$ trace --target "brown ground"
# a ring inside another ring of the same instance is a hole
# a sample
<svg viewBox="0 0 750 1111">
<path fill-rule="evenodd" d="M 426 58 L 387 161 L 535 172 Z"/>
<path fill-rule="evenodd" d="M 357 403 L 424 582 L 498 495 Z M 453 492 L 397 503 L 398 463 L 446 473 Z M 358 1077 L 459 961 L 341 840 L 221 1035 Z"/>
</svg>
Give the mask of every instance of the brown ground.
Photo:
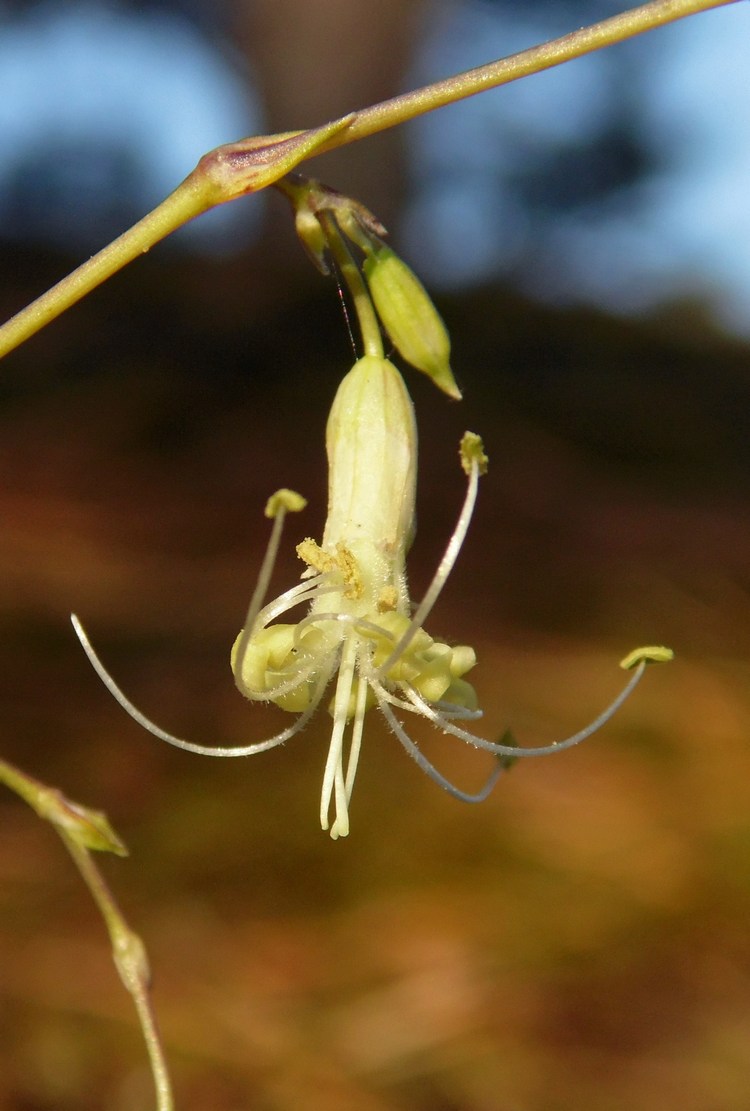
<svg viewBox="0 0 750 1111">
<path fill-rule="evenodd" d="M 426 583 L 463 492 L 454 450 L 465 426 L 484 433 L 492 461 L 469 542 L 430 627 L 447 638 L 476 644 L 488 736 L 510 724 L 526 744 L 554 740 L 588 720 L 618 687 L 618 658 L 637 643 L 671 642 L 679 659 L 651 673 L 607 732 L 574 752 L 517 766 L 483 807 L 465 808 L 427 782 L 375 719 L 369 723 L 348 841 L 334 844 L 317 828 L 317 802 L 327 739 L 325 717 L 284 749 L 243 761 L 214 762 L 170 750 L 139 730 L 105 694 L 74 641 L 66 615 L 75 608 L 125 689 L 165 727 L 207 741 L 260 739 L 279 719 L 237 696 L 227 669 L 228 648 L 244 613 L 266 532 L 261 510 L 266 494 L 281 484 L 301 487 L 312 499 L 304 520 L 293 525 L 277 584 L 290 584 L 297 573 L 291 541 L 320 529 L 324 507 L 323 428 L 326 407 L 349 358 L 330 292 L 245 321 L 220 309 L 216 270 L 203 314 L 197 287 L 149 261 L 6 362 L 0 412 L 0 729 L 4 754 L 82 801 L 104 808 L 131 848 L 131 859 L 102 861 L 123 906 L 147 942 L 156 975 L 156 1000 L 183 1111 L 598 1111 L 744 1111 L 750 1104 L 750 549 L 749 352 L 711 335 L 690 310 L 647 326 L 535 311 L 497 292 L 446 306 L 467 398 L 461 410 L 411 378 L 422 434 L 420 525 L 411 572 L 414 594 Z M 0 800 L 0 1111 L 121 1111 L 151 1106 L 144 1056 L 128 1000 L 110 964 L 103 928 L 53 832 L 7 792 Z M 487 770 L 481 754 L 425 732 L 423 741 L 442 768 L 469 787 Z M 184 308 L 174 308 L 164 289 L 182 293 Z"/>
</svg>

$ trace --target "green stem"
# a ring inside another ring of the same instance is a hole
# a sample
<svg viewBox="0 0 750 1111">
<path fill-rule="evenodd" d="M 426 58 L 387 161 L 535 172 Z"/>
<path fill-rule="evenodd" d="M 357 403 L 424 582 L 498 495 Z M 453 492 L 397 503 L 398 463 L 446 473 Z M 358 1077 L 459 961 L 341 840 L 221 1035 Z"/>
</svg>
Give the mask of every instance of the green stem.
<svg viewBox="0 0 750 1111">
<path fill-rule="evenodd" d="M 110 937 L 114 962 L 120 976 L 134 1003 L 149 1057 L 157 1102 L 157 1111 L 173 1111 L 174 1105 L 169 1077 L 149 990 L 150 978 L 147 955 L 142 940 L 128 925 L 101 873 L 91 857 L 90 848 L 105 850 L 126 856 L 127 851 L 102 813 L 80 805 L 65 797 L 58 789 L 50 787 L 4 760 L 0 760 L 0 781 L 16 793 L 41 817 L 52 823 L 76 864 L 103 918 Z"/>
<path fill-rule="evenodd" d="M 8 353 L 110 276 L 185 222 L 214 206 L 272 184 L 312 154 L 325 153 L 413 119 L 435 109 L 546 69 L 694 14 L 738 2 L 734 0 L 653 0 L 643 5 L 551 41 L 362 110 L 312 130 L 267 137 L 256 137 L 221 147 L 203 157 L 189 177 L 150 214 L 0 328 L 0 357 Z"/>
<path fill-rule="evenodd" d="M 383 358 L 384 354 L 381 330 L 373 304 L 362 276 L 342 236 L 332 215 L 325 211 L 318 213 L 318 218 L 325 231 L 327 244 L 333 256 L 339 271 L 349 290 L 358 320 L 365 355 Z"/>
<path fill-rule="evenodd" d="M 0 330 L 0 357 L 11 351 L 131 261 L 145 253 L 156 243 L 192 219 L 215 205 L 208 183 L 202 180 L 194 172 L 169 196 L 145 217 L 14 316 Z"/>
<path fill-rule="evenodd" d="M 142 940 L 128 925 L 100 871 L 95 864 L 89 852 L 63 831 L 58 830 L 103 918 L 110 937 L 114 962 L 123 983 L 133 999 L 149 1057 L 157 1102 L 157 1111 L 173 1111 L 174 1103 L 170 1080 L 150 993 L 150 971 L 146 951 Z"/>
<path fill-rule="evenodd" d="M 0 781 L 39 813 L 39 808 L 36 801 L 40 790 L 43 790 L 45 785 L 6 761 L 0 759 Z"/>
<path fill-rule="evenodd" d="M 164 201 L 136 224 L 0 327 L 0 358 L 11 351 L 123 267 L 175 230 L 209 209 L 271 184 L 316 150 L 323 140 L 347 127 L 353 117 L 347 116 L 309 131 L 266 137 L 255 137 L 217 148 L 202 157 L 194 170 Z"/>
<path fill-rule="evenodd" d="M 317 153 L 324 153 L 413 119 L 433 110 L 552 67 L 700 12 L 739 2 L 739 0 L 652 0 L 643 5 L 545 43 L 358 111 L 349 127 L 321 145 Z"/>
</svg>

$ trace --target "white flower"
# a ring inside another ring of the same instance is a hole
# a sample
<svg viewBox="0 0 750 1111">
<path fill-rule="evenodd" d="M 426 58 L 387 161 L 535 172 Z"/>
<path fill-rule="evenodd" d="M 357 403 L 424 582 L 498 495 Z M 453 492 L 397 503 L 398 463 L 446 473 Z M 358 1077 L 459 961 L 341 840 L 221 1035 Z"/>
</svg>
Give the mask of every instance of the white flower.
<svg viewBox="0 0 750 1111">
<path fill-rule="evenodd" d="M 366 711 L 376 705 L 408 753 L 439 785 L 464 802 L 480 801 L 488 795 L 504 767 L 518 757 L 545 754 L 577 744 L 607 721 L 638 682 L 647 661 L 665 650 L 642 650 L 624 662 L 636 672 L 614 702 L 588 728 L 558 744 L 531 749 L 486 740 L 458 724 L 481 717 L 473 687 L 464 677 L 476 663 L 474 649 L 434 640 L 423 627 L 455 563 L 469 525 L 486 459 L 479 437 L 467 432 L 461 444 L 461 461 L 468 478 L 467 493 L 457 524 L 424 599 L 412 613 L 404 565 L 414 532 L 417 440 L 412 402 L 398 370 L 387 359 L 371 354 L 360 359 L 341 383 L 328 419 L 329 505 L 322 543 L 307 538 L 296 550 L 307 566 L 299 583 L 264 605 L 286 513 L 304 507 L 302 496 L 283 489 L 270 499 L 265 513 L 276 520 L 243 631 L 232 649 L 232 667 L 238 688 L 248 699 L 271 702 L 297 715 L 295 722 L 271 738 L 245 746 L 216 748 L 187 742 L 162 730 L 139 712 L 118 688 L 97 657 L 75 615 L 72 622 L 93 665 L 113 695 L 134 718 L 156 736 L 187 751 L 216 756 L 245 756 L 276 747 L 306 727 L 336 677 L 328 707 L 333 721 L 321 796 L 320 821 L 334 839 L 349 834 L 348 811 L 359 757 Z M 497 756 L 497 764 L 483 788 L 474 795 L 461 791 L 440 774 L 411 739 L 402 722 L 404 712 L 425 718 L 443 731 Z M 303 605 L 308 612 L 293 624 L 278 620 Z"/>
</svg>

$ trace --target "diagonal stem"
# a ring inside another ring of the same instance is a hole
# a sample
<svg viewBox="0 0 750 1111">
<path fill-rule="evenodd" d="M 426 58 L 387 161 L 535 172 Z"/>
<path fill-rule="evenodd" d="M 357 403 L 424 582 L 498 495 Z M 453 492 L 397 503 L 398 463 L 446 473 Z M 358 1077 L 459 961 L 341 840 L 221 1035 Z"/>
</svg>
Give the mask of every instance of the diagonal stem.
<svg viewBox="0 0 750 1111">
<path fill-rule="evenodd" d="M 739 2 L 735 0 L 655 0 L 532 48 L 350 114 L 316 129 L 273 136 L 251 138 L 221 147 L 202 157 L 194 171 L 167 199 L 134 226 L 0 328 L 0 359 L 132 260 L 192 218 L 217 205 L 272 184 L 313 154 L 322 154 L 400 124 L 438 108 L 557 65 L 697 13 Z"/>
<path fill-rule="evenodd" d="M 51 822 L 71 855 L 103 918 L 110 937 L 114 962 L 120 976 L 134 1003 L 149 1057 L 157 1104 L 157 1111 L 173 1111 L 174 1105 L 169 1075 L 150 993 L 150 977 L 147 954 L 141 938 L 130 928 L 92 856 L 90 849 L 110 851 L 122 856 L 127 854 L 127 850 L 112 829 L 103 813 L 83 806 L 65 797 L 58 789 L 48 786 L 5 760 L 0 760 L 0 781 L 19 796 L 41 817 Z"/>
<path fill-rule="evenodd" d="M 58 827 L 58 831 L 99 909 L 108 931 L 112 948 L 113 960 L 122 981 L 134 1002 L 149 1057 L 158 1111 L 173 1111 L 174 1103 L 168 1070 L 150 992 L 150 971 L 145 947 L 139 935 L 130 928 L 101 873 L 88 851 Z"/>
<path fill-rule="evenodd" d="M 653 0 L 647 3 L 542 44 L 358 111 L 354 120 L 347 129 L 321 145 L 317 153 L 324 153 L 413 119 L 433 110 L 555 66 L 695 14 L 734 3 L 739 0 Z"/>
</svg>

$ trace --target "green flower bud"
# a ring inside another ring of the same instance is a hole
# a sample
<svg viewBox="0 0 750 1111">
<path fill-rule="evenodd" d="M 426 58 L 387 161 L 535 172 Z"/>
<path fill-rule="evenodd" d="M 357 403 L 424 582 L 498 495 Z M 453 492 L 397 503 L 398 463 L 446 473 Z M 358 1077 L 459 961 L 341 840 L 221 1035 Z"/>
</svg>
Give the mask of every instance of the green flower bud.
<svg viewBox="0 0 750 1111">
<path fill-rule="evenodd" d="M 450 367 L 450 340 L 446 327 L 424 287 L 410 268 L 389 247 L 379 246 L 370 253 L 363 263 L 363 269 L 376 310 L 386 331 L 402 357 L 410 364 L 430 377 L 440 389 L 454 399 L 461 400 L 461 394 Z"/>
</svg>

